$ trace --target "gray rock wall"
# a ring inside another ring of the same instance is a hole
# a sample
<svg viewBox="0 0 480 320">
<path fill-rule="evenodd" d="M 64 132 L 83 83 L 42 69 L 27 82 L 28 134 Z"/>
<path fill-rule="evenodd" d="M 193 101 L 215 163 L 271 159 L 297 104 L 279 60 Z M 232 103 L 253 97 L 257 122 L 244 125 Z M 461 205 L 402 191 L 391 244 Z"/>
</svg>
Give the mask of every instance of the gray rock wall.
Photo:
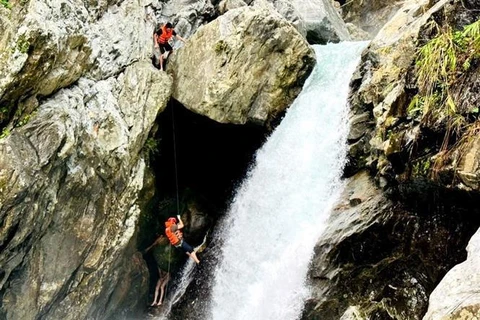
<svg viewBox="0 0 480 320">
<path fill-rule="evenodd" d="M 0 140 L 0 216 L 2 220 L 0 264 L 2 268 L 2 312 L 6 319 L 33 319 L 39 316 L 57 319 L 81 319 L 95 313 L 97 319 L 104 317 L 105 305 L 97 304 L 100 293 L 113 289 L 126 275 L 142 273 L 145 268 L 132 250 L 126 251 L 134 233 L 139 212 L 136 202 L 138 192 L 142 189 L 145 164 L 139 153 L 158 112 L 164 108 L 170 93 L 171 82 L 166 75 L 159 73 L 147 62 L 134 64 L 117 76 L 97 82 L 82 78 L 75 87 L 62 90 L 40 105 L 27 124 L 16 128 L 6 137 Z M 145 272 L 136 280 L 145 285 Z M 106 305 L 119 302 L 105 300 Z M 146 292 L 144 286 L 138 293 Z"/>
</svg>

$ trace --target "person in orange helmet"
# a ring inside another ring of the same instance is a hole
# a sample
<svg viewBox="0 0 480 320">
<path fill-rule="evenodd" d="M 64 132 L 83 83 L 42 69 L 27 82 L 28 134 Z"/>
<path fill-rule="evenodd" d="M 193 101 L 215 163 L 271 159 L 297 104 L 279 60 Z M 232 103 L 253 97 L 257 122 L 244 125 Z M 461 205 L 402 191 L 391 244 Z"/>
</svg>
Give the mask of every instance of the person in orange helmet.
<svg viewBox="0 0 480 320">
<path fill-rule="evenodd" d="M 172 24 L 169 22 L 163 26 L 157 29 L 153 36 L 154 38 L 154 43 L 156 50 L 160 51 L 158 55 L 159 57 L 159 62 L 160 70 L 163 71 L 163 60 L 167 58 L 169 54 L 173 53 L 173 49 L 169 42 L 172 37 L 174 37 L 180 40 L 185 43 L 187 41 L 177 34 L 173 28 Z M 166 55 L 164 58 L 164 53 Z"/>
<path fill-rule="evenodd" d="M 192 246 L 187 243 L 183 238 L 183 234 L 181 230 L 184 226 L 182 221 L 180 215 L 177 215 L 178 221 L 177 225 L 177 220 L 173 217 L 169 218 L 165 223 L 165 233 L 171 244 L 177 248 L 181 249 L 193 260 L 198 264 L 200 263 Z"/>
</svg>

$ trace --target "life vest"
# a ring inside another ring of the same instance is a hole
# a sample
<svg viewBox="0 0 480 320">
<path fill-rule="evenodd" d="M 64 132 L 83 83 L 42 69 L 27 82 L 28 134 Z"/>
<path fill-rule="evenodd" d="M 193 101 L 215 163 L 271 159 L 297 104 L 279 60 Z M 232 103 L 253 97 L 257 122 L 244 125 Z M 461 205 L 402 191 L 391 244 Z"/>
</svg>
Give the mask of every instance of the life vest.
<svg viewBox="0 0 480 320">
<path fill-rule="evenodd" d="M 176 246 L 180 244 L 183 237 L 182 232 L 179 230 L 178 229 L 174 232 L 171 230 L 172 224 L 165 229 L 165 233 L 170 242 L 173 246 Z"/>
<path fill-rule="evenodd" d="M 166 43 L 172 38 L 173 34 L 173 29 L 170 29 L 170 31 L 167 31 L 167 28 L 164 26 L 162 26 L 162 32 L 160 36 L 157 36 L 157 42 L 160 44 L 164 44 Z"/>
</svg>

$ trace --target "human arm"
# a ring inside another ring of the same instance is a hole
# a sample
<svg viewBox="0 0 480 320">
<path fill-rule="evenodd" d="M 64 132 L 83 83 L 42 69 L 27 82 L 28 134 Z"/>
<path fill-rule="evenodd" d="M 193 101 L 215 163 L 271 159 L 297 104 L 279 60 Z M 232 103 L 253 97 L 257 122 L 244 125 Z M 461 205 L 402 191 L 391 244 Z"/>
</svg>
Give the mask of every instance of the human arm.
<svg viewBox="0 0 480 320">
<path fill-rule="evenodd" d="M 160 235 L 154 242 L 154 243 L 144 250 L 144 253 L 146 253 L 161 242 L 165 237 L 162 235 Z"/>
<path fill-rule="evenodd" d="M 184 226 L 182 219 L 181 221 L 181 216 L 179 215 L 177 215 L 178 223 L 177 225 L 178 229 L 182 229 Z"/>
<path fill-rule="evenodd" d="M 177 34 L 175 37 L 180 40 L 184 43 L 186 43 L 186 40 Z"/>
<path fill-rule="evenodd" d="M 157 36 L 155 32 L 153 34 L 154 47 L 157 48 L 158 48 L 159 44 L 158 46 L 157 37 Z"/>
</svg>

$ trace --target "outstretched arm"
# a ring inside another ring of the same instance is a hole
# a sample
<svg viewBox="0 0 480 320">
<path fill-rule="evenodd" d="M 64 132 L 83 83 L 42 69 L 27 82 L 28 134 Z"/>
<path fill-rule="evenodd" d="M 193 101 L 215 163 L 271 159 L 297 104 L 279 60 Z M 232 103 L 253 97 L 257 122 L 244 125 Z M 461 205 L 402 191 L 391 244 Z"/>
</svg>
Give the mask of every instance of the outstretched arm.
<svg viewBox="0 0 480 320">
<path fill-rule="evenodd" d="M 178 229 L 182 229 L 184 226 L 182 219 L 181 221 L 181 217 L 182 216 L 178 215 L 177 216 L 179 223 L 177 225 Z"/>
<path fill-rule="evenodd" d="M 155 246 L 159 244 L 163 240 L 164 236 L 162 235 L 158 237 L 152 245 L 151 245 L 146 249 L 145 249 L 144 253 L 146 253 L 150 250 Z"/>
<path fill-rule="evenodd" d="M 180 40 L 184 43 L 186 43 L 186 40 L 180 36 L 178 35 L 176 35 L 176 38 Z"/>
</svg>

